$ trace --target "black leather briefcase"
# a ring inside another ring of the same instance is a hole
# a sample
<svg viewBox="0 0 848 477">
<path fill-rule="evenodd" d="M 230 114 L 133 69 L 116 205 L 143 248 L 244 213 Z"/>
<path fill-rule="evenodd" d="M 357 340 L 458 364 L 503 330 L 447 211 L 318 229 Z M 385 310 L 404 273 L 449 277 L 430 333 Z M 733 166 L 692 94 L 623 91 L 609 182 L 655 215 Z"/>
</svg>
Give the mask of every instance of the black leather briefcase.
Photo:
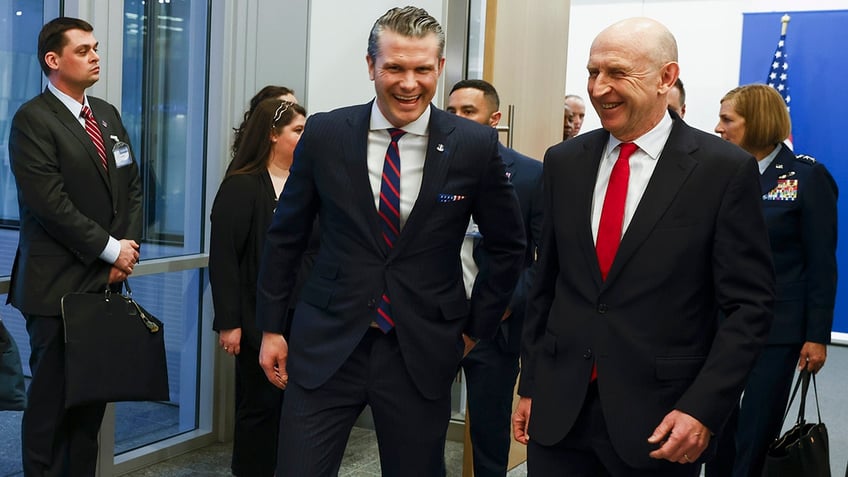
<svg viewBox="0 0 848 477">
<path fill-rule="evenodd" d="M 127 401 L 164 401 L 169 399 L 163 323 L 133 300 L 129 285 L 125 282 L 127 295 L 107 291 L 96 293 L 68 293 L 62 299 L 62 314 L 65 330 L 66 385 L 65 408 L 88 403 Z"/>
</svg>

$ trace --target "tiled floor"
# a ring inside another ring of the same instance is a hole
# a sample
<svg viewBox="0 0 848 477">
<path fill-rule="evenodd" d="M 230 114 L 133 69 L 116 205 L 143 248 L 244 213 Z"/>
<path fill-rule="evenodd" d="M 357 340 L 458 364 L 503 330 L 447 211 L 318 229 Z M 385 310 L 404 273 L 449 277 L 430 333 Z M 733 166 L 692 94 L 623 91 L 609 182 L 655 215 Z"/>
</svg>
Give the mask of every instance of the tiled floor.
<svg viewBox="0 0 848 477">
<path fill-rule="evenodd" d="M 126 475 L 129 477 L 181 477 L 196 476 L 200 477 L 229 476 L 230 443 L 218 443 Z M 377 477 L 381 476 L 376 439 L 372 430 L 356 427 L 351 434 L 338 477 Z M 445 460 L 446 461 L 447 477 L 460 477 L 462 473 L 462 443 L 447 441 Z M 508 477 L 526 477 L 526 471 L 523 464 L 509 472 Z"/>
</svg>

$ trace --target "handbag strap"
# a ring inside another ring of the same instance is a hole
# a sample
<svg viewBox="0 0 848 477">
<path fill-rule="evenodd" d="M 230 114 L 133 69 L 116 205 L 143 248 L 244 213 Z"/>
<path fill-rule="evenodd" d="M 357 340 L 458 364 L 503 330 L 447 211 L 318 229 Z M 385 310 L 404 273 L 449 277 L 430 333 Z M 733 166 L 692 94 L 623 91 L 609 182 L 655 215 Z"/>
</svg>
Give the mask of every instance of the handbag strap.
<svg viewBox="0 0 848 477">
<path fill-rule="evenodd" d="M 129 303 L 133 305 L 136 309 L 139 317 L 143 323 L 148 329 L 150 333 L 157 333 L 160 329 L 159 325 L 153 320 L 149 317 L 145 311 L 141 306 L 136 303 L 132 296 L 132 292 L 131 288 L 127 279 L 124 279 L 124 286 L 127 292 L 126 298 Z"/>
<path fill-rule="evenodd" d="M 818 420 L 819 423 L 821 423 L 821 418 L 819 402 L 818 397 L 815 377 L 816 373 L 810 373 L 812 377 L 812 380 L 814 392 L 816 403 L 816 408 Z"/>
<path fill-rule="evenodd" d="M 800 371 L 785 411 L 782 421 L 781 429 L 785 423 L 787 417 L 791 407 L 797 394 L 798 389 L 801 387 L 802 381 L 804 376 L 805 370 Z M 806 393 L 806 386 L 805 389 L 802 393 L 802 403 L 800 407 L 799 412 L 798 421 L 795 423 L 799 423 L 803 416 L 804 400 L 804 396 Z"/>
</svg>

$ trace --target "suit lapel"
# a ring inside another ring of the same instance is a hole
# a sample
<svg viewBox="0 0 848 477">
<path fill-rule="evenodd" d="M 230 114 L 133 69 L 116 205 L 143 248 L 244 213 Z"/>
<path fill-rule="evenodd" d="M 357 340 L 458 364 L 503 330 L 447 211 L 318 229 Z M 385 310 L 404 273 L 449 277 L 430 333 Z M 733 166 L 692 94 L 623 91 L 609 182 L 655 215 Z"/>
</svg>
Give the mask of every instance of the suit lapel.
<svg viewBox="0 0 848 477">
<path fill-rule="evenodd" d="M 106 156 L 107 166 L 109 170 L 108 174 L 104 171 L 99 159 L 99 155 L 97 155 L 98 169 L 101 174 L 109 185 L 111 195 L 113 203 L 117 203 L 118 186 L 116 165 L 112 149 L 116 140 L 112 139 L 112 136 L 117 137 L 117 131 L 113 131 L 114 124 L 111 121 L 111 116 L 108 111 L 101 109 L 99 105 L 95 106 L 91 100 L 90 104 L 103 140 Z"/>
<path fill-rule="evenodd" d="M 573 205 L 578 221 L 577 233 L 581 234 L 578 240 L 583 255 L 587 262 L 588 267 L 597 286 L 603 283 L 597 257 L 592 230 L 592 206 L 595 184 L 603 150 L 609 138 L 609 134 L 599 134 L 595 140 L 587 142 L 584 146 L 583 159 L 574 161 L 572 178 L 580 178 L 572 181 L 573 195 L 575 201 Z M 598 203 L 598 208 L 604 205 Z"/>
<path fill-rule="evenodd" d="M 390 253 L 392 255 L 399 255 L 414 233 L 419 222 L 428 217 L 430 211 L 437 203 L 437 195 L 444 183 L 454 149 L 452 140 L 450 136 L 454 128 L 452 125 L 446 123 L 444 115 L 448 114 L 441 111 L 431 105 L 431 114 L 428 129 L 428 143 L 426 151 L 421 188 L 406 223 Z"/>
<path fill-rule="evenodd" d="M 107 173 L 102 167 L 99 155 L 91 139 L 77 118 L 73 117 L 70 111 L 49 89 L 45 89 L 42 96 L 57 117 L 59 122 L 80 142 L 82 146 L 87 152 L 98 173 L 106 186 L 111 189 L 111 185 Z"/>
<path fill-rule="evenodd" d="M 373 101 L 354 110 L 353 114 L 348 118 L 348 133 L 343 136 L 343 147 L 346 167 L 351 185 L 354 207 L 359 207 L 359 211 L 371 233 L 374 246 L 384 254 L 388 254 L 388 248 L 382 238 L 382 231 L 370 181 L 367 160 L 367 146 L 370 124 L 370 112 Z"/>
<path fill-rule="evenodd" d="M 646 239 L 658 221 L 662 217 L 697 164 L 690 154 L 698 147 L 695 143 L 688 140 L 689 136 L 685 134 L 680 121 L 675 121 L 671 134 L 665 145 L 643 196 L 623 237 L 605 284 L 609 284 L 618 272 Z"/>
</svg>

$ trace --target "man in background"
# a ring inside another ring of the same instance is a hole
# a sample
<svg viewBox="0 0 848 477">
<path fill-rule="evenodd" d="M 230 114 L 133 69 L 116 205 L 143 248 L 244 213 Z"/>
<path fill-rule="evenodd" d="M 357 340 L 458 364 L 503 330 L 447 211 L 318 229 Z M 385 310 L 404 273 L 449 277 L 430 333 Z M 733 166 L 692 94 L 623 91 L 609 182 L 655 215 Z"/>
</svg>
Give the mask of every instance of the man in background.
<svg viewBox="0 0 848 477">
<path fill-rule="evenodd" d="M 468 410 L 470 417 L 470 432 L 473 450 L 474 475 L 478 477 L 504 477 L 507 471 L 510 443 L 510 423 L 515 383 L 519 370 L 520 345 L 527 295 L 533 276 L 533 266 L 537 252 L 542 220 L 541 195 L 542 163 L 499 144 L 498 148 L 505 164 L 507 176 L 514 187 L 520 206 L 523 223 L 523 233 L 527 238 L 522 275 L 513 293 L 509 307 L 501 318 L 501 322 L 494 337 L 481 339 L 462 362 L 468 393 Z M 489 82 L 474 79 L 460 81 L 452 87 L 446 111 L 490 127 L 496 127 L 501 119 L 498 92 Z M 490 266 L 490 258 L 480 246 L 487 239 L 474 231 L 476 224 L 471 222 L 472 231 L 466 237 L 463 247 L 462 260 L 468 298 L 473 297 L 473 287 L 476 276 L 485 277 Z"/>
<path fill-rule="evenodd" d="M 673 86 L 669 91 L 667 96 L 668 100 L 668 107 L 677 113 L 682 118 L 684 118 L 686 110 L 685 98 L 686 96 L 683 82 L 678 78 Z"/>
<path fill-rule="evenodd" d="M 580 132 L 585 117 L 586 109 L 584 101 L 579 95 L 570 94 L 565 96 L 564 103 L 572 111 L 573 117 L 573 132 L 572 137 L 577 136 Z"/>
<path fill-rule="evenodd" d="M 570 107 L 564 103 L 563 133 L 562 138 L 563 141 L 571 138 L 575 136 L 574 127 L 574 114 Z"/>
<path fill-rule="evenodd" d="M 257 325 L 264 331 L 259 359 L 269 380 L 286 391 L 282 414 L 277 476 L 336 476 L 351 428 L 364 406 L 370 405 L 378 441 L 383 476 L 433 476 L 442 473 L 446 433 L 450 417 L 450 392 L 462 355 L 479 339 L 492 337 L 508 304 L 524 260 L 525 244 L 520 210 L 498 150 L 497 131 L 435 109 L 431 104 L 444 64 L 444 33 L 438 22 L 421 8 L 407 7 L 390 9 L 372 26 L 366 58 L 369 75 L 375 86 L 375 101 L 311 116 L 298 143 L 293 165 L 267 236 L 258 284 Z M 483 249 L 491 257 L 488 273 L 479 279 L 470 303 L 466 298 L 460 262 L 460 248 L 471 217 L 486 238 Z M 282 336 L 300 258 L 307 245 L 316 214 L 321 220 L 321 245 L 311 273 L 301 289 L 288 340 Z"/>
<path fill-rule="evenodd" d="M 676 40 L 666 27 L 650 18 L 630 18 L 607 27 L 593 40 L 588 61 L 588 92 L 603 127 L 549 148 L 544 161 L 544 221 L 537 272 L 528 302 L 519 390 L 521 399 L 514 417 L 515 438 L 528 444 L 528 473 L 534 476 L 696 477 L 703 457 L 710 458 L 712 434 L 720 431 L 735 405 L 767 335 L 773 315 L 774 273 L 761 203 L 757 164 L 750 155 L 713 135 L 696 130 L 668 111 L 667 95 L 679 75 Z"/>
<path fill-rule="evenodd" d="M 38 37 L 38 60 L 50 83 L 42 94 L 23 105 L 14 116 L 9 137 L 10 166 L 15 175 L 20 213 L 20 236 L 7 300 L 25 316 L 32 352 L 30 364 L 33 374 L 22 422 L 22 457 L 25 476 L 93 476 L 95 472 L 99 430 L 105 408 L 105 402 L 65 409 L 64 332 L 60 309 L 61 298 L 69 292 L 98 292 L 110 287 L 120 292 L 120 283 L 129 276 L 138 260 L 142 225 L 142 193 L 137 165 L 130 150 L 128 135 L 114 106 L 85 92 L 100 78 L 98 44 L 90 24 L 80 19 L 60 17 L 45 24 Z"/>
</svg>

